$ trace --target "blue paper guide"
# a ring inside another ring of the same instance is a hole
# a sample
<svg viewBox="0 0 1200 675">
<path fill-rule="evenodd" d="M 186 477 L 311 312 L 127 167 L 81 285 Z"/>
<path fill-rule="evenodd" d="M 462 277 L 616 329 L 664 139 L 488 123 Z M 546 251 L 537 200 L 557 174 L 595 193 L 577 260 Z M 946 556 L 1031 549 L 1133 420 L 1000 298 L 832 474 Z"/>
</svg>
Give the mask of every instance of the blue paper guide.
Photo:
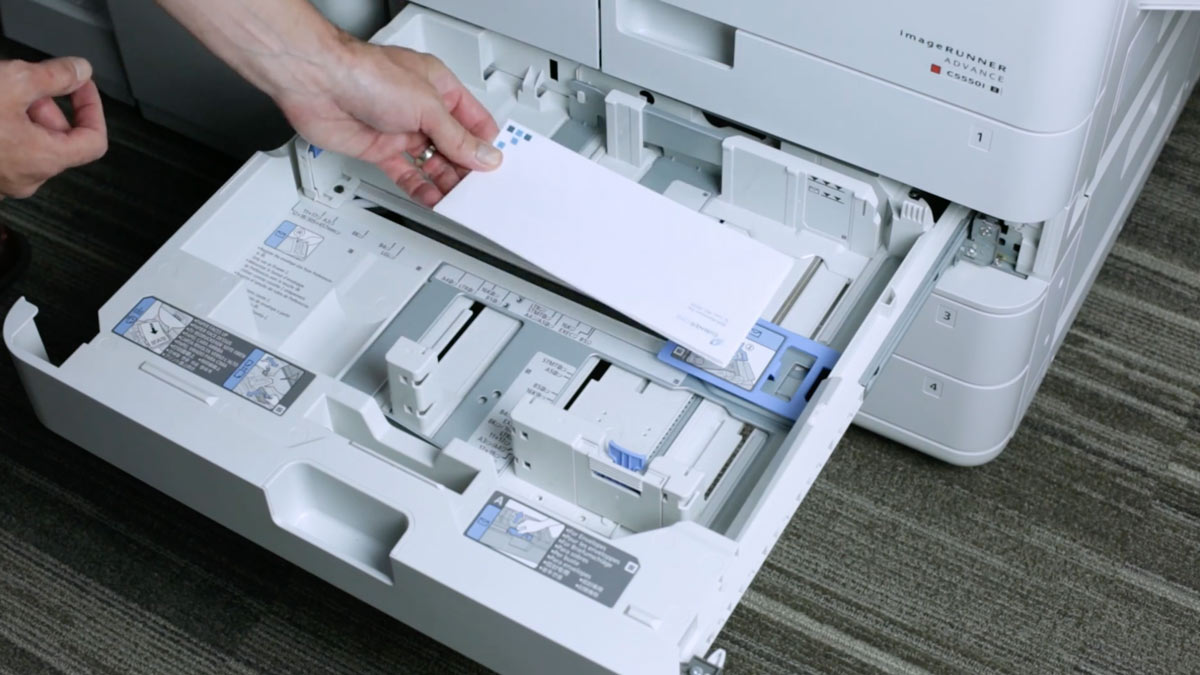
<svg viewBox="0 0 1200 675">
<path fill-rule="evenodd" d="M 813 390 L 832 369 L 841 355 L 838 351 L 802 336 L 790 332 L 768 321 L 760 320 L 738 350 L 729 366 L 722 367 L 675 343 L 668 342 L 659 353 L 659 359 L 693 376 L 749 402 L 791 420 L 797 419 L 804 409 Z"/>
</svg>

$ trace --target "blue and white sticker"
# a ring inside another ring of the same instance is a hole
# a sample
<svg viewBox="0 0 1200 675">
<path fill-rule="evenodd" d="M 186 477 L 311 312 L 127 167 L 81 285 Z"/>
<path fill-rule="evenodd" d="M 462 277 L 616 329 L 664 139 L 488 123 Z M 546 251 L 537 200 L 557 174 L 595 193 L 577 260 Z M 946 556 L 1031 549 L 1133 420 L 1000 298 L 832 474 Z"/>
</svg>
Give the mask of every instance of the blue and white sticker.
<svg viewBox="0 0 1200 675">
<path fill-rule="evenodd" d="M 323 235 L 290 221 L 283 221 L 271 234 L 265 241 L 263 245 L 300 260 L 305 260 L 316 250 L 325 239 Z"/>
<path fill-rule="evenodd" d="M 114 328 L 113 332 L 178 366 L 278 415 L 285 413 L 314 378 L 313 374 L 263 350 L 240 338 L 153 297 L 143 298 Z"/>
<path fill-rule="evenodd" d="M 641 567 L 638 559 L 609 543 L 582 532 L 530 506 L 496 491 L 464 532 L 465 536 L 555 581 L 612 609 Z"/>
<path fill-rule="evenodd" d="M 500 134 L 495 142 L 495 146 L 499 149 L 504 149 L 510 146 L 515 147 L 519 145 L 523 142 L 532 142 L 534 138 L 531 133 L 518 126 L 510 123 Z"/>
<path fill-rule="evenodd" d="M 798 419 L 813 391 L 833 368 L 840 357 L 839 351 L 761 319 L 747 337 L 729 365 L 721 366 L 705 359 L 676 343 L 668 342 L 659 353 L 660 360 L 746 401 L 792 420 Z"/>
</svg>

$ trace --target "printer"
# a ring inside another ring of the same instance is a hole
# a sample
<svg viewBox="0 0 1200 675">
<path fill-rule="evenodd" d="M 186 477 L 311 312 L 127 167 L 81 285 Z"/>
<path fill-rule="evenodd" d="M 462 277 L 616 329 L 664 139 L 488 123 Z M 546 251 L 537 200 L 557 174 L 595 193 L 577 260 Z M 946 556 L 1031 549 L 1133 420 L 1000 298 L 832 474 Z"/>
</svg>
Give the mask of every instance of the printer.
<svg viewBox="0 0 1200 675">
<path fill-rule="evenodd" d="M 1200 72 L 1200 17 L 1138 0 L 884 1 L 722 0 L 425 0 L 404 6 L 373 40 L 437 54 L 512 133 L 554 143 L 795 259 L 763 318 L 778 334 L 747 336 L 757 354 L 739 369 L 690 369 L 663 357 L 666 340 L 542 274 L 511 253 L 411 201 L 376 168 L 297 140 L 253 157 L 99 311 L 98 333 L 60 363 L 47 358 L 31 303 L 20 299 L 7 313 L 2 332 L 37 415 L 50 429 L 174 498 L 431 637 L 502 673 L 719 673 L 725 665 L 718 634 L 850 424 L 859 425 L 951 464 L 976 466 L 997 457 L 1018 426 Z M 718 380 L 755 389 L 774 376 L 770 395 L 795 406 L 771 406 Z M 779 367 L 795 337 L 829 350 L 818 363 L 806 351 Z"/>
</svg>

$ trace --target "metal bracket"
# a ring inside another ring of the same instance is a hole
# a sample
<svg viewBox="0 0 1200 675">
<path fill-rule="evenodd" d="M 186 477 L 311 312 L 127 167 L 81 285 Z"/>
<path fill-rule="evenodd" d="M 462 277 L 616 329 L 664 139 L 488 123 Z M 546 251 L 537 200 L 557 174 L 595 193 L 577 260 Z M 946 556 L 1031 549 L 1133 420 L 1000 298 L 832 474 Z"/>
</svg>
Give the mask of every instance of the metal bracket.
<svg viewBox="0 0 1200 675">
<path fill-rule="evenodd" d="M 1025 234 L 1021 230 L 991 216 L 976 214 L 971 224 L 968 236 L 959 250 L 959 258 L 981 266 L 991 266 L 1022 278 L 1029 276 L 1017 270 L 1017 266 Z"/>
<path fill-rule="evenodd" d="M 689 663 L 681 664 L 681 675 L 721 675 L 724 671 L 723 667 L 718 667 L 697 657 L 694 657 Z"/>
<path fill-rule="evenodd" d="M 716 649 L 705 660 L 694 656 L 690 662 L 681 664 L 680 675 L 722 675 L 724 668 L 727 654 L 724 649 Z"/>
<path fill-rule="evenodd" d="M 1175 10 L 1188 11 L 1200 11 L 1200 0 L 1139 0 L 1137 8 L 1141 11 L 1151 11 L 1160 10 L 1171 11 Z"/>
</svg>

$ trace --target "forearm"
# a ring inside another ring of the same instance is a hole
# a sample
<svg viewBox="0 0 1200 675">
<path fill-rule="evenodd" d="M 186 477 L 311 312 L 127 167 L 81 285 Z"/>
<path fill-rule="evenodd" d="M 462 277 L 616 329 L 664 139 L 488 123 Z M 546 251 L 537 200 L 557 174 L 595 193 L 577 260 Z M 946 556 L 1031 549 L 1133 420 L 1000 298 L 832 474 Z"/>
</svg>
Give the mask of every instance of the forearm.
<svg viewBox="0 0 1200 675">
<path fill-rule="evenodd" d="M 350 38 L 333 26 L 307 0 L 157 0 L 160 5 L 212 51 L 251 83 L 278 101 L 325 90 L 336 75 L 329 66 L 337 63 Z"/>
</svg>

